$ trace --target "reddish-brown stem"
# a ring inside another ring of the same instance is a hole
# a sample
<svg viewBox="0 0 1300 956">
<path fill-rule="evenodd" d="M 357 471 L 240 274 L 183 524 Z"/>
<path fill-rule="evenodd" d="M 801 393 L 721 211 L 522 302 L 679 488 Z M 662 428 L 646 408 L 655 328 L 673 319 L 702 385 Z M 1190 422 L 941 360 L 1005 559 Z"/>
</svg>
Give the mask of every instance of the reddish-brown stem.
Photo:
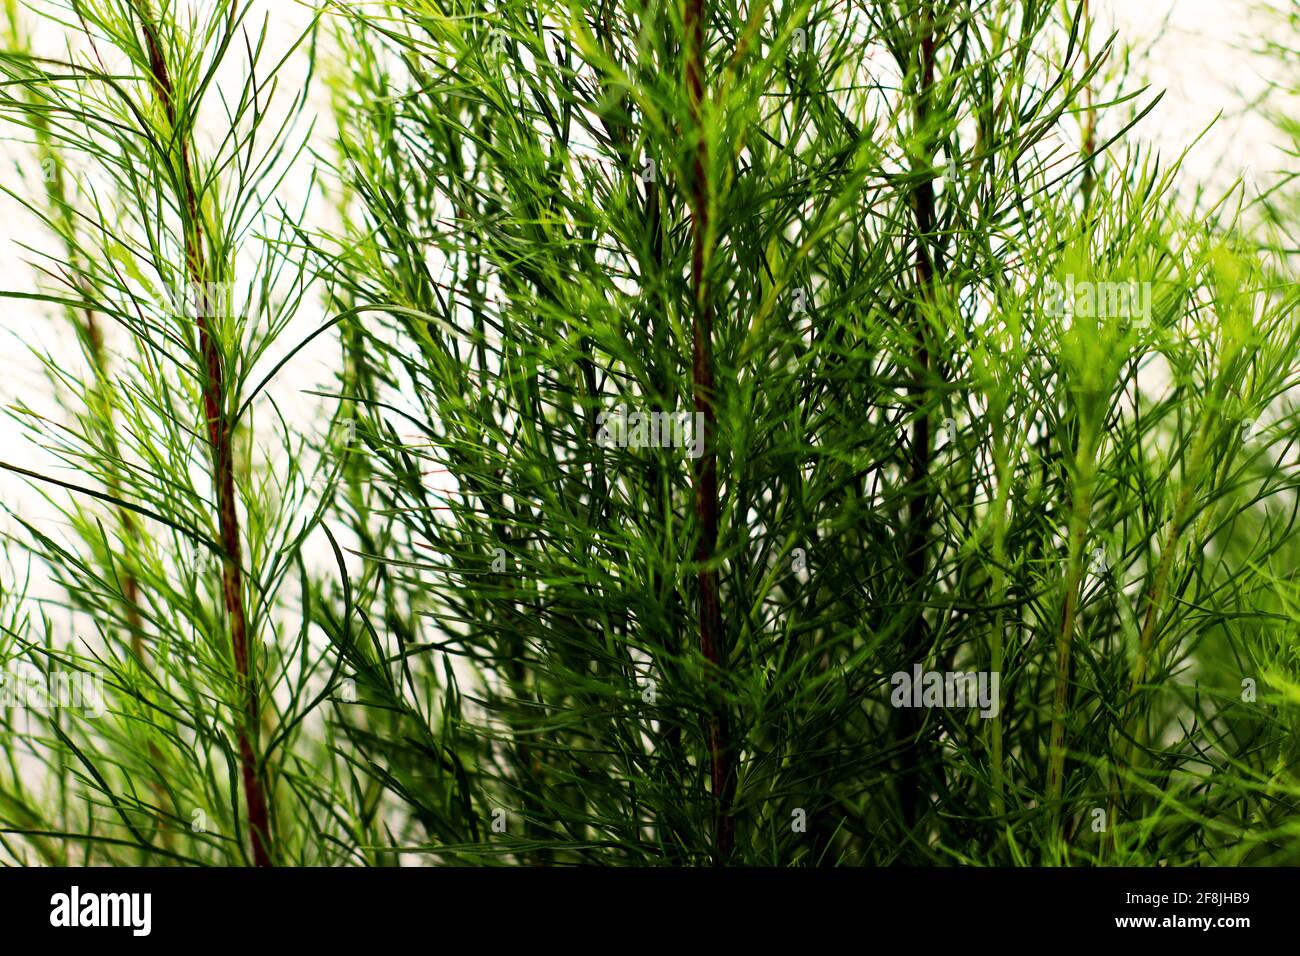
<svg viewBox="0 0 1300 956">
<path fill-rule="evenodd" d="M 912 379 L 909 389 L 914 415 L 910 438 L 908 525 L 904 541 L 904 566 L 909 587 L 919 588 L 926 574 L 931 515 L 929 480 L 932 452 L 930 425 L 925 398 L 931 361 L 924 309 L 935 279 L 935 265 L 929 245 L 935 236 L 935 192 L 928 168 L 933 158 L 926 154 L 912 198 L 917 229 L 915 271 L 917 302 L 915 311 Z M 919 710 L 905 708 L 900 712 L 907 764 L 900 779 L 900 800 L 906 825 L 914 827 L 920 816 L 922 766 L 927 750 L 920 738 L 922 718 Z M 932 10 L 926 4 L 920 41 L 919 85 L 914 113 L 916 135 L 928 137 L 930 91 L 934 84 L 936 49 Z M 904 650 L 909 663 L 919 660 L 925 643 L 926 627 L 922 608 L 917 608 L 904 636 Z"/>
<path fill-rule="evenodd" d="M 694 505 L 699 531 L 695 555 L 700 606 L 699 622 L 701 651 L 712 670 L 725 667 L 726 645 L 720 602 L 717 568 L 713 565 L 717 548 L 719 503 L 717 473 L 716 424 L 712 354 L 712 312 L 706 273 L 709 220 L 708 150 L 704 124 L 704 53 L 705 13 L 703 0 L 688 0 L 685 11 L 686 49 L 686 79 L 697 140 L 692 166 L 692 286 L 695 302 L 693 328 L 693 390 L 695 410 L 703 425 L 702 450 L 694 465 Z M 731 807 L 734 786 L 729 721 L 724 701 L 719 697 L 714 700 L 707 726 L 714 814 L 714 863 L 727 862 L 734 849 L 734 825 Z"/>
<path fill-rule="evenodd" d="M 1084 118 L 1084 125 L 1081 149 L 1085 164 L 1082 178 L 1081 187 L 1085 210 L 1089 207 L 1096 180 L 1096 164 L 1094 156 L 1096 149 L 1096 131 L 1097 113 L 1094 101 L 1093 78 L 1090 78 L 1084 88 L 1085 105 Z M 1091 72 L 1093 65 L 1091 53 L 1086 51 L 1089 44 L 1087 33 L 1090 17 L 1088 0 L 1081 0 L 1081 19 L 1085 32 L 1085 70 Z"/>
<path fill-rule="evenodd" d="M 234 478 L 232 430 L 223 413 L 224 373 L 221 353 L 212 330 L 207 301 L 195 308 L 204 376 L 202 400 L 212 458 L 212 475 L 217 495 L 219 532 L 222 555 L 222 592 L 231 632 L 232 651 L 243 712 L 239 720 L 238 745 L 254 863 L 258 866 L 271 866 L 268 808 L 254 745 L 260 722 L 260 707 L 256 684 L 252 677 L 246 619 L 243 602 L 242 550 Z M 179 138 L 180 174 L 186 215 L 185 236 L 187 276 L 197 289 L 206 289 L 207 268 L 202 239 L 200 206 L 191 169 L 188 135 Z M 174 95 L 168 67 L 150 17 L 137 8 L 142 20 L 154 86 L 172 131 L 176 130 Z"/>
</svg>

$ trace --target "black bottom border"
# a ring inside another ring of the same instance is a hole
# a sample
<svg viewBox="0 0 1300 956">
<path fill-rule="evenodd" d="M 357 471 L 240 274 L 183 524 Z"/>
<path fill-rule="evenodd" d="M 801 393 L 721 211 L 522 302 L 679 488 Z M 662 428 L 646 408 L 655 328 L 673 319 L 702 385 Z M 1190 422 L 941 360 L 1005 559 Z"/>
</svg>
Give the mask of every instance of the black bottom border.
<svg viewBox="0 0 1300 956">
<path fill-rule="evenodd" d="M 809 942 L 846 933 L 862 942 L 916 934 L 932 943 L 985 940 L 993 947 L 1105 937 L 1186 940 L 1195 934 L 1219 944 L 1259 931 L 1293 926 L 1298 869 L 863 869 L 809 870 L 711 869 L 502 869 L 442 867 L 386 869 L 9 869 L 0 871 L 0 915 L 8 942 L 29 938 L 124 945 L 189 942 L 217 945 L 366 944 L 412 937 L 435 945 L 475 937 L 492 946 L 562 937 L 668 943 L 677 932 L 722 942 L 776 942 L 775 933 L 796 932 Z M 113 926 L 70 926 L 73 909 L 88 920 L 126 924 Z M 148 935 L 143 934 L 144 898 L 119 894 L 148 894 Z"/>
</svg>

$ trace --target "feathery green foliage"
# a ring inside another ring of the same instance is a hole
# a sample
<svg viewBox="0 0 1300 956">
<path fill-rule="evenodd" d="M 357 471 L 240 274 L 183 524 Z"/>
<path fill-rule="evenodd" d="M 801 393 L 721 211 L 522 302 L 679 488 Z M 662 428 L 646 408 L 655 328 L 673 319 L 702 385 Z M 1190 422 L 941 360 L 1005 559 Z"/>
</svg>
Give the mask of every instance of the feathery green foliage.
<svg viewBox="0 0 1300 956">
<path fill-rule="evenodd" d="M 36 668 L 103 674 L 107 713 L 4 711 L 3 851 L 22 861 L 265 863 L 934 864 L 1295 863 L 1297 852 L 1296 486 L 1294 262 L 1276 254 L 1295 216 L 1244 214 L 1241 189 L 1208 202 L 1177 166 L 1145 152 L 1135 133 L 1158 97 L 1131 77 L 1120 39 L 1095 32 L 1087 4 L 1040 0 L 803 2 L 331 2 L 281 51 L 244 1 L 225 0 L 200 16 L 180 2 L 77 0 L 45 17 L 69 38 L 62 52 L 34 54 L 12 3 L 0 107 L 54 177 L 15 196 L 60 244 L 34 256 L 46 310 L 78 352 L 40 353 L 58 406 L 14 408 L 32 438 L 25 457 L 4 463 L 42 489 L 57 518 L 16 517 L 31 567 L 50 570 L 55 599 L 4 586 L 5 653 Z M 993 706 L 898 706 L 914 669 L 992 679 Z M 321 343 L 337 351 L 333 380 L 300 397 L 283 380 Z M 215 283 L 222 309 L 160 309 L 147 289 Z M 333 105 L 333 140 L 308 155 L 307 97 L 319 86 Z M 303 170 L 334 214 L 286 202 Z M 302 89 L 277 88 L 294 54 L 312 67 Z"/>
</svg>

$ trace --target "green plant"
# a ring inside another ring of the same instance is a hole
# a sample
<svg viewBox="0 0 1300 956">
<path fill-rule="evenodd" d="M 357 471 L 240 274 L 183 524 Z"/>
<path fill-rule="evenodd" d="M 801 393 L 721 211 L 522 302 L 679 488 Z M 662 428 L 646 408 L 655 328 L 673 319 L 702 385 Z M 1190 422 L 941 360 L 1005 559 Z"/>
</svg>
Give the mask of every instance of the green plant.
<svg viewBox="0 0 1300 956">
<path fill-rule="evenodd" d="M 287 748 L 311 706 L 306 686 L 321 665 L 308 654 L 307 633 L 283 614 L 290 575 L 302 573 L 301 545 L 316 521 L 300 445 L 269 402 L 257 403 L 254 374 L 294 314 L 308 280 L 276 232 L 271 193 L 296 156 L 291 124 L 271 132 L 265 107 L 277 70 L 260 36 L 246 29 L 247 5 L 227 4 L 207 20 L 141 0 L 72 3 L 80 43 L 53 57 L 25 50 L 16 7 L 9 4 L 10 49 L 0 61 L 7 113 L 34 136 L 48 188 L 40 202 L 17 196 L 61 241 L 61 249 L 36 260 L 53 288 L 7 295 L 57 306 L 72 320 L 84 365 L 69 362 L 67 352 L 39 354 L 65 415 L 56 418 L 22 401 L 11 410 L 55 463 L 72 471 L 39 476 L 65 530 L 23 519 L 24 543 L 51 569 L 63 595 L 44 604 L 74 612 L 57 623 L 47 617 L 38 635 L 11 633 L 16 652 L 48 674 L 68 670 L 97 674 L 106 687 L 108 714 L 27 711 L 9 746 L 47 763 L 55 818 L 23 826 L 61 835 L 60 853 L 84 843 L 84 861 L 290 862 L 327 852 L 316 839 L 306 846 L 289 810 L 317 800 L 319 781 L 299 782 L 301 758 Z M 243 81 L 233 102 L 214 84 L 219 67 L 243 60 Z M 199 144 L 199 124 L 214 110 L 227 129 L 211 143 Z M 20 793 L 23 773 L 11 764 L 10 787 Z M 7 462 L 9 470 L 37 478 L 32 467 Z M 287 812 L 274 825 L 270 815 L 277 804 Z M 299 112 L 302 96 L 276 122 Z"/>
<path fill-rule="evenodd" d="M 15 767 L 0 773 L 0 816 L 11 856 L 62 859 L 80 843 L 111 862 L 674 864 L 1184 864 L 1295 862 L 1295 556 L 1294 267 L 1262 253 L 1285 229 L 1241 215 L 1239 191 L 1212 201 L 1132 136 L 1157 98 L 1134 81 L 1118 39 L 1095 36 L 1088 4 L 1038 0 L 716 3 L 329 2 L 295 43 L 333 103 L 334 135 L 309 157 L 292 131 L 306 92 L 271 113 L 273 77 L 286 67 L 235 0 L 202 17 L 128 0 L 77 2 L 64 30 L 93 44 L 52 60 L 13 49 L 0 59 L 6 111 L 71 184 L 19 199 L 63 241 L 44 272 L 60 289 L 15 294 L 67 310 L 86 363 L 45 362 L 64 397 L 60 416 L 16 409 L 49 451 L 87 473 L 76 481 L 14 461 L 73 522 L 66 535 L 26 516 L 16 540 L 62 585 L 61 600 L 0 604 L 10 645 L 31 660 L 106 672 L 110 718 L 51 716 L 5 743 L 44 762 L 37 794 Z M 235 308 L 206 322 L 144 309 L 142 283 L 179 277 L 255 288 L 271 315 Z M 992 698 L 906 706 L 916 672 L 982 674 Z M 339 350 L 332 383 L 294 400 L 281 378 L 321 344 Z M 285 204 L 286 175 L 311 167 L 333 213 Z M 62 606 L 98 630 L 94 651 L 76 650 L 61 624 L 25 609 Z M 101 361 L 83 329 L 90 314 L 112 321 L 118 337 Z M 186 832 L 189 807 L 222 807 L 212 833 Z M 319 293 L 327 318 L 290 322 Z M 211 142 L 200 121 L 228 104 Z"/>
</svg>

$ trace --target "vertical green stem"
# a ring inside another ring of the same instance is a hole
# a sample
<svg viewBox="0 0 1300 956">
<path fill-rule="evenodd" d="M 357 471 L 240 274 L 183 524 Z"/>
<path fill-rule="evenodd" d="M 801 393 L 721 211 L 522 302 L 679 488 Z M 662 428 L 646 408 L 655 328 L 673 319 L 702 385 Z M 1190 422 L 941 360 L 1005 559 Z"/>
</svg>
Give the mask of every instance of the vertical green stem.
<svg viewBox="0 0 1300 956">
<path fill-rule="evenodd" d="M 1095 441 L 1087 422 L 1080 422 L 1081 436 L 1075 461 L 1071 508 L 1062 622 L 1057 639 L 1055 668 L 1053 673 L 1054 695 L 1049 745 L 1049 763 L 1046 788 L 1046 797 L 1052 822 L 1051 833 L 1060 836 L 1060 800 L 1062 795 L 1066 752 L 1065 723 L 1069 702 L 1069 686 L 1071 678 L 1071 653 L 1085 564 L 1084 549 L 1091 513 L 1093 495 Z"/>
</svg>

